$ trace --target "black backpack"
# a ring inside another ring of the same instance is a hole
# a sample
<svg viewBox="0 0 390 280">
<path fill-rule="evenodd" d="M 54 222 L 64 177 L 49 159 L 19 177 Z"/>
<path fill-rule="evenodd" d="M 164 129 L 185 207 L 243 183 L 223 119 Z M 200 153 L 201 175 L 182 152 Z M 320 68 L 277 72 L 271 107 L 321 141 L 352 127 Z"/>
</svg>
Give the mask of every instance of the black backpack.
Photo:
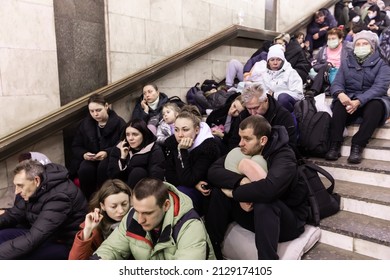
<svg viewBox="0 0 390 280">
<path fill-rule="evenodd" d="M 215 80 L 209 79 L 205 79 L 207 80 L 204 80 L 201 86 L 201 89 L 204 93 L 213 89 L 217 89 L 219 85 Z"/>
<path fill-rule="evenodd" d="M 199 104 L 198 105 L 195 99 L 195 94 L 202 89 L 199 88 L 200 84 L 198 81 L 196 84 L 187 91 L 186 96 L 187 104 L 193 105 L 197 106 L 200 111 L 203 112 L 204 110 Z"/>
<path fill-rule="evenodd" d="M 170 102 L 168 103 L 173 103 L 177 104 L 179 108 L 181 108 L 185 105 L 187 104 L 179 97 L 177 96 L 171 96 L 173 97 L 169 97 L 167 103 Z"/>
<path fill-rule="evenodd" d="M 315 100 L 313 96 L 306 95 L 304 99 L 297 102 L 294 107 L 294 114 L 295 114 L 298 126 L 298 150 L 304 155 L 320 156 L 322 158 L 329 149 L 330 145 L 329 136 L 329 132 L 331 117 L 329 113 L 320 111 L 319 113 L 315 106 Z"/>
<path fill-rule="evenodd" d="M 310 207 L 309 216 L 307 222 L 312 225 L 317 226 L 320 224 L 320 220 L 326 217 L 336 214 L 340 209 L 340 196 L 336 193 L 332 192 L 334 191 L 335 181 L 331 174 L 319 166 L 309 162 L 301 162 L 298 168 L 298 182 L 304 185 L 307 189 L 307 194 L 308 200 Z M 327 187 L 326 188 L 319 175 L 320 174 L 328 180 L 331 186 Z"/>
</svg>

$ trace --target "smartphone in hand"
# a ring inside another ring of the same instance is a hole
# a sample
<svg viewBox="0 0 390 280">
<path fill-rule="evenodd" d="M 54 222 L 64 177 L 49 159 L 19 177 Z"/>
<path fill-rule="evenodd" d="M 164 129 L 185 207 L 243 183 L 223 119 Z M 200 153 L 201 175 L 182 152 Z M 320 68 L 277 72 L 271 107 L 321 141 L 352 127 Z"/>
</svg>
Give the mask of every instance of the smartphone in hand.
<svg viewBox="0 0 390 280">
<path fill-rule="evenodd" d="M 124 149 L 125 147 L 129 148 L 130 146 L 126 138 L 122 141 L 124 142 L 123 145 Z"/>
</svg>

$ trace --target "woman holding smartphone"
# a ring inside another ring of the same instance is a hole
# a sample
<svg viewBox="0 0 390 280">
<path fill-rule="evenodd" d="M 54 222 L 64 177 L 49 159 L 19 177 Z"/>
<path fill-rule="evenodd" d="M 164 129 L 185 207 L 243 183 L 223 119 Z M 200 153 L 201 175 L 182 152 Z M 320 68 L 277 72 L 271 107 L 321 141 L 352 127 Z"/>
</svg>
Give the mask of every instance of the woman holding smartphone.
<svg viewBox="0 0 390 280">
<path fill-rule="evenodd" d="M 72 161 L 69 169 L 71 179 L 78 177 L 80 182 L 80 187 L 87 199 L 89 199 L 92 193 L 96 191 L 107 178 L 108 157 L 111 149 L 117 144 L 126 122 L 112 110 L 110 108 L 104 97 L 98 94 L 92 94 L 88 100 L 88 108 L 89 114 L 81 123 L 74 137 L 72 145 Z"/>
<path fill-rule="evenodd" d="M 139 119 L 134 119 L 127 123 L 125 127 L 125 134 L 120 142 L 111 151 L 109 159 L 108 174 L 110 178 L 116 178 L 125 181 L 132 190 L 138 181 L 146 177 L 151 177 L 163 180 L 165 171 L 163 167 L 164 158 L 164 154 L 160 146 L 156 142 L 156 137 L 148 128 L 145 122 Z"/>
</svg>

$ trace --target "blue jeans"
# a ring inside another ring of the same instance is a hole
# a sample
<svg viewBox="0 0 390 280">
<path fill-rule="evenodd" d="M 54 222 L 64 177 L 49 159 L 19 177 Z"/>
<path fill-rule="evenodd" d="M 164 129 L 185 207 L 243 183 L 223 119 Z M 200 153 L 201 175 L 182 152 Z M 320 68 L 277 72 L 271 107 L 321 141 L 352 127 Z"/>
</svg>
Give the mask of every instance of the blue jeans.
<svg viewBox="0 0 390 280">
<path fill-rule="evenodd" d="M 294 106 L 297 101 L 293 97 L 286 93 L 282 93 L 278 95 L 278 99 L 277 100 L 281 106 L 285 107 L 291 114 L 294 110 Z"/>
<path fill-rule="evenodd" d="M 185 194 L 190 197 L 193 203 L 193 206 L 194 208 L 198 213 L 201 217 L 204 213 L 204 202 L 205 198 L 194 186 L 194 188 L 183 186 L 178 186 L 177 189 Z"/>
</svg>

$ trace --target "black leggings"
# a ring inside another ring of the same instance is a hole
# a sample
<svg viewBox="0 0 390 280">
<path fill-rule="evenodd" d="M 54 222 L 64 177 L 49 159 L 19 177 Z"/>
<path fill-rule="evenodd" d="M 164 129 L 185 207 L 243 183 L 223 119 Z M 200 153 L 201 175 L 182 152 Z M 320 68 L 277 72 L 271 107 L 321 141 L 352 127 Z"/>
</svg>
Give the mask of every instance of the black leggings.
<svg viewBox="0 0 390 280">
<path fill-rule="evenodd" d="M 332 110 L 333 112 L 333 116 L 331 121 L 330 134 L 330 140 L 333 142 L 343 142 L 343 133 L 345 126 L 349 124 L 354 122 L 359 119 L 362 119 L 358 132 L 353 136 L 352 140 L 352 144 L 358 145 L 364 147 L 366 146 L 369 140 L 377 127 L 379 127 L 383 118 L 385 112 L 384 110 L 384 106 L 380 100 L 374 99 L 366 103 L 363 107 L 359 107 L 352 115 L 348 114 L 345 108 L 339 100 L 336 101 Z"/>
<path fill-rule="evenodd" d="M 78 170 L 78 175 L 80 182 L 80 187 L 88 201 L 91 196 L 104 182 L 104 181 L 108 179 L 107 171 L 108 167 L 108 158 L 103 159 L 105 160 L 99 161 L 88 161 L 86 160 L 82 161 Z"/>
</svg>

